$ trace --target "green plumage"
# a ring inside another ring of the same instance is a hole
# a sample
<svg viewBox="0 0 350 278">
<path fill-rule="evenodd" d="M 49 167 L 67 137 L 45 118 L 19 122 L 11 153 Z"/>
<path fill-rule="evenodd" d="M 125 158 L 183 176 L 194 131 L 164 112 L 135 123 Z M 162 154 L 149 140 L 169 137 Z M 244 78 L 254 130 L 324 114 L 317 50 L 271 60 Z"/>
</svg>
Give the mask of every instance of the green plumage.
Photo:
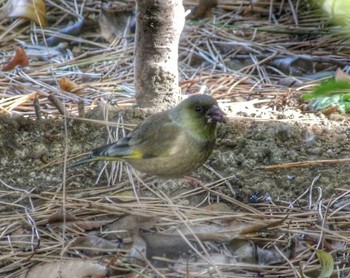
<svg viewBox="0 0 350 278">
<path fill-rule="evenodd" d="M 85 163 L 98 160 L 118 160 L 122 159 L 141 172 L 164 177 L 181 177 L 200 167 L 207 159 L 211 153 L 216 141 L 216 130 L 217 122 L 224 122 L 224 114 L 220 109 L 215 99 L 206 95 L 194 95 L 183 101 L 174 108 L 154 114 L 146 119 L 140 124 L 129 134 L 116 142 L 100 148 L 93 150 L 90 156 L 74 163 L 70 166 L 73 167 Z"/>
</svg>

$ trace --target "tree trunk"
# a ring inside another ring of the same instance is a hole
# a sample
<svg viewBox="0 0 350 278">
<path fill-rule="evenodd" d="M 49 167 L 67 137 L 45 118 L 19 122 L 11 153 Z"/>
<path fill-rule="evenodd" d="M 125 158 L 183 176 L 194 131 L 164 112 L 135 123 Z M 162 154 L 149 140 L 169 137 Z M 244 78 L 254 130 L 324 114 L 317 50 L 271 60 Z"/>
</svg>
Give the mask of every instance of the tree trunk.
<svg viewBox="0 0 350 278">
<path fill-rule="evenodd" d="M 137 22 L 135 44 L 135 81 L 136 99 L 138 106 L 144 108 L 148 107 L 160 110 L 174 106 L 179 100 L 178 69 L 178 50 L 179 40 L 185 21 L 184 9 L 181 0 L 137 0 Z"/>
</svg>

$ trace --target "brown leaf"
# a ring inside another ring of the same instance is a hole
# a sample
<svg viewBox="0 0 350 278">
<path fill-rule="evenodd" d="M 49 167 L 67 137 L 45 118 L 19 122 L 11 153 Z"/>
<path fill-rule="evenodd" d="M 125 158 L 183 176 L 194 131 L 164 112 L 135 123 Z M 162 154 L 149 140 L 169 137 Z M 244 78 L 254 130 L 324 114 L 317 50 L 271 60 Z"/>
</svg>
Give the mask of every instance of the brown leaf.
<svg viewBox="0 0 350 278">
<path fill-rule="evenodd" d="M 197 241 L 196 237 L 203 241 L 216 241 L 229 240 L 240 235 L 241 228 L 238 228 L 239 231 L 230 231 L 233 229 L 231 227 L 227 228 L 223 228 L 222 226 L 214 224 L 209 224 L 207 225 L 204 224 L 200 225 L 196 225 L 192 226 L 190 231 L 187 226 L 183 225 L 177 229 L 175 228 L 170 228 L 164 232 L 148 233 L 143 233 L 141 237 L 145 240 L 147 247 L 147 257 L 149 258 L 155 256 L 161 256 L 165 255 L 166 257 L 176 259 L 184 253 L 187 253 L 190 248 L 187 241 L 182 237 L 186 237 L 190 241 Z"/>
<path fill-rule="evenodd" d="M 47 223 L 51 223 L 50 224 L 59 222 L 60 223 L 64 221 L 63 209 L 61 208 L 55 212 L 50 215 L 47 221 Z M 68 214 L 66 211 L 65 220 L 69 222 L 70 221 L 76 221 L 77 219 L 76 217 L 68 212 Z"/>
<path fill-rule="evenodd" d="M 205 210 L 212 212 L 232 212 L 233 210 L 227 204 L 220 202 L 222 203 L 215 203 L 208 205 L 202 208 Z"/>
<path fill-rule="evenodd" d="M 126 190 L 126 191 L 119 192 L 114 195 L 113 198 L 114 198 L 120 202 L 132 202 L 136 200 L 134 191 L 130 190 Z"/>
<path fill-rule="evenodd" d="M 229 241 L 235 238 L 248 235 L 249 234 L 260 232 L 263 229 L 274 227 L 281 224 L 285 219 L 269 222 L 266 222 L 261 221 L 253 223 L 243 223 L 234 220 L 225 225 L 209 224 L 202 224 L 194 225 L 190 227 L 184 226 L 186 225 L 181 226 L 177 229 L 170 229 L 161 233 L 164 234 L 176 236 L 180 236 L 179 232 L 183 234 L 183 235 L 190 240 L 196 240 L 196 237 L 202 240 L 225 241 Z"/>
<path fill-rule="evenodd" d="M 70 79 L 66 77 L 61 77 L 59 81 L 59 85 L 61 89 L 68 92 L 72 92 L 73 91 L 77 92 L 80 90 L 76 90 L 79 86 L 74 82 L 70 80 Z"/>
<path fill-rule="evenodd" d="M 62 209 L 59 209 L 59 210 L 49 216 L 47 223 L 53 228 L 58 227 L 62 227 L 63 224 L 65 219 L 65 224 L 67 228 L 74 230 L 84 231 L 93 229 L 98 228 L 111 222 L 111 220 L 94 220 L 90 221 L 86 220 L 80 220 L 76 217 L 68 212 L 66 212 L 66 215 L 64 219 L 64 217 Z"/>
<path fill-rule="evenodd" d="M 138 215 L 129 215 L 120 219 L 114 223 L 108 226 L 109 230 L 133 230 L 141 228 L 142 229 L 149 229 L 153 227 L 157 222 L 158 221 L 158 217 L 149 217 Z"/>
<path fill-rule="evenodd" d="M 73 231 L 79 232 L 83 231 L 92 230 L 98 228 L 107 224 L 111 222 L 110 220 L 100 220 L 86 221 L 82 220 L 80 221 L 74 221 L 66 222 L 66 228 L 70 229 Z M 63 223 L 63 222 L 59 223 L 55 223 L 49 225 L 52 227 L 62 227 Z"/>
<path fill-rule="evenodd" d="M 4 71 L 8 71 L 14 69 L 17 65 L 23 67 L 28 66 L 29 63 L 28 58 L 23 48 L 21 47 L 16 47 L 15 51 L 15 55 L 10 62 L 9 62 L 3 66 L 1 70 Z"/>
</svg>

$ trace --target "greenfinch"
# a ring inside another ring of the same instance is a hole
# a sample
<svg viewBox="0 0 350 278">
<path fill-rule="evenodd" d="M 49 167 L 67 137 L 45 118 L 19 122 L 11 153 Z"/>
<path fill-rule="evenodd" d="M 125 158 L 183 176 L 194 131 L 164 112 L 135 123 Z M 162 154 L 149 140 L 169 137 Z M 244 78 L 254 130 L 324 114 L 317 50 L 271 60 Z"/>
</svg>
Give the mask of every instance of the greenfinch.
<svg viewBox="0 0 350 278">
<path fill-rule="evenodd" d="M 201 166 L 207 159 L 210 155 L 216 142 L 216 136 L 217 122 L 225 122 L 225 114 L 218 106 L 217 100 L 208 95 L 198 94 L 189 97 L 171 109 L 154 114 L 147 118 L 125 137 L 115 142 L 93 150 L 89 156 L 70 165 L 72 167 L 85 163 L 100 160 L 110 161 L 123 160 L 140 172 L 167 178 L 177 178 L 182 177 Z"/>
</svg>

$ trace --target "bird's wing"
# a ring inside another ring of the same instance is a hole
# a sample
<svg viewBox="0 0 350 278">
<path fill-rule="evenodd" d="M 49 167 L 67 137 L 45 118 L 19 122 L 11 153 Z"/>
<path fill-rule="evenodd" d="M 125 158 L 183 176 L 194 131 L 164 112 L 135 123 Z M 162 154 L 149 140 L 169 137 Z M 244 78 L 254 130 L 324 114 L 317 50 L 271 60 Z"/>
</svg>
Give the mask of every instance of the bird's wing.
<svg viewBox="0 0 350 278">
<path fill-rule="evenodd" d="M 172 121 L 168 114 L 162 112 L 151 116 L 134 129 L 128 136 L 122 138 L 116 142 L 96 150 L 96 155 L 107 157 L 134 158 L 146 159 L 147 158 L 167 156 L 178 150 L 185 141 L 186 133 L 181 127 Z"/>
</svg>

